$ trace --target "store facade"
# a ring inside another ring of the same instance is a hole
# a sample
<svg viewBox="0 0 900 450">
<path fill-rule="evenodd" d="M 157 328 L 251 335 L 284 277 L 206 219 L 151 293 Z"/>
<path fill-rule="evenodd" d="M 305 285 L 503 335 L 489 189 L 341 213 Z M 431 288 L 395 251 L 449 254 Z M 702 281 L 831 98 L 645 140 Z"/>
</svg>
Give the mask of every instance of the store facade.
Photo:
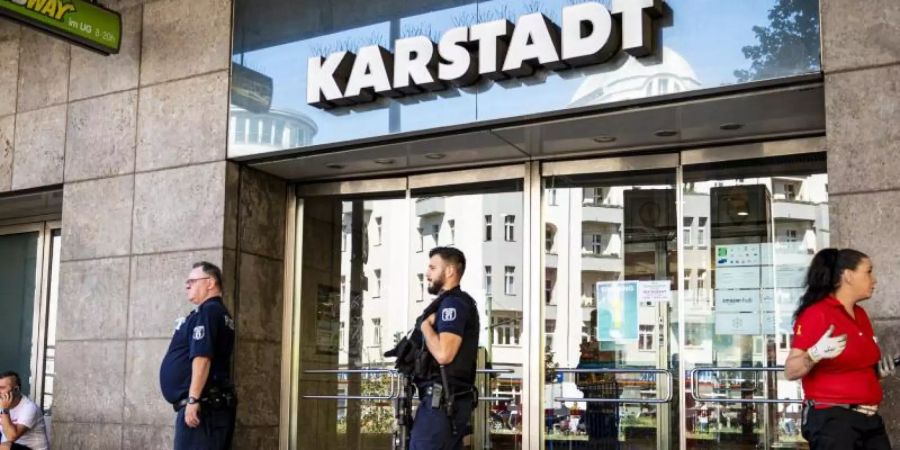
<svg viewBox="0 0 900 450">
<path fill-rule="evenodd" d="M 455 245 L 469 256 L 463 287 L 477 299 L 482 320 L 481 400 L 471 440 L 473 448 L 807 448 L 799 436 L 798 387 L 777 374 L 790 346 L 789 320 L 803 268 L 815 250 L 829 246 L 857 247 L 873 256 L 879 278 L 877 296 L 865 305 L 886 348 L 897 344 L 896 196 L 895 129 L 900 11 L 887 0 L 862 11 L 849 2 L 764 0 L 756 2 L 637 1 L 337 2 L 118 1 L 124 30 L 119 55 L 103 57 L 4 20 L 0 26 L 0 244 L 16 263 L 4 263 L 6 327 L 19 330 L 0 360 L 28 374 L 28 390 L 51 415 L 54 448 L 168 448 L 174 415 L 156 391 L 157 370 L 175 318 L 189 310 L 181 291 L 185 269 L 198 258 L 220 263 L 226 272 L 228 302 L 237 320 L 235 375 L 241 401 L 236 448 L 390 448 L 391 401 L 397 390 L 383 354 L 405 332 L 429 299 L 423 284 L 428 248 Z M 895 414 L 896 380 L 886 381 L 885 417 Z"/>
</svg>

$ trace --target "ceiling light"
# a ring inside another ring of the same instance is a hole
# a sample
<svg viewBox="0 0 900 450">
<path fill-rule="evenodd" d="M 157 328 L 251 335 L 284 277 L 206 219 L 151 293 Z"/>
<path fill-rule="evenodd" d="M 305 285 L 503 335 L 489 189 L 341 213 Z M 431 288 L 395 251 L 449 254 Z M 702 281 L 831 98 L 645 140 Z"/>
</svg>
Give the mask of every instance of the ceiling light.
<svg viewBox="0 0 900 450">
<path fill-rule="evenodd" d="M 720 130 L 731 131 L 737 130 L 743 128 L 744 125 L 740 123 L 735 123 L 729 122 L 731 123 L 724 123 L 719 126 Z"/>
<path fill-rule="evenodd" d="M 608 143 L 616 141 L 617 138 L 613 136 L 607 135 L 599 135 L 595 137 L 594 136 L 593 140 L 598 143 Z"/>
<path fill-rule="evenodd" d="M 395 163 L 395 159 L 385 158 L 380 158 L 374 160 L 375 163 L 381 165 L 390 165 Z"/>
<path fill-rule="evenodd" d="M 741 216 L 748 216 L 749 214 L 749 212 L 747 211 L 740 211 L 736 213 L 738 214 L 736 215 Z"/>
<path fill-rule="evenodd" d="M 659 137 L 670 137 L 678 135 L 678 131 L 677 130 L 667 129 L 662 129 L 654 132 L 655 135 Z"/>
<path fill-rule="evenodd" d="M 333 163 L 328 163 L 324 166 L 330 169 L 334 169 L 336 170 L 343 169 L 345 166 L 343 164 Z"/>
<path fill-rule="evenodd" d="M 430 153 L 425 155 L 423 155 L 427 158 L 433 160 L 438 160 L 442 159 L 446 157 L 446 155 L 442 153 Z"/>
</svg>

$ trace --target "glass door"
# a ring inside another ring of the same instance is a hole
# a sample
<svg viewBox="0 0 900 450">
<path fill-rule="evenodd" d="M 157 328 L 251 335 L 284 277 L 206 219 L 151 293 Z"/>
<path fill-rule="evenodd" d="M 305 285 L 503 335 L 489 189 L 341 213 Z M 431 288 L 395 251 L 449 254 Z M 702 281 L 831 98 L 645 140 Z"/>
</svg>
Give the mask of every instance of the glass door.
<svg viewBox="0 0 900 450">
<path fill-rule="evenodd" d="M 783 379 L 783 365 L 790 350 L 792 316 L 803 288 L 806 269 L 815 252 L 829 245 L 827 178 L 824 153 L 801 154 L 816 147 L 804 148 L 804 140 L 782 146 L 794 155 L 762 159 L 766 145 L 743 146 L 716 153 L 700 151 L 683 153 L 683 248 L 684 330 L 683 355 L 689 390 L 683 410 L 684 448 L 760 449 L 779 448 L 809 448 L 800 435 L 800 384 Z"/>
<path fill-rule="evenodd" d="M 542 273 L 544 280 L 544 341 L 543 434 L 545 449 L 639 449 L 676 448 L 679 437 L 676 391 L 679 350 L 677 314 L 678 266 L 678 155 L 647 156 L 552 163 L 543 165 L 544 250 Z"/>
</svg>

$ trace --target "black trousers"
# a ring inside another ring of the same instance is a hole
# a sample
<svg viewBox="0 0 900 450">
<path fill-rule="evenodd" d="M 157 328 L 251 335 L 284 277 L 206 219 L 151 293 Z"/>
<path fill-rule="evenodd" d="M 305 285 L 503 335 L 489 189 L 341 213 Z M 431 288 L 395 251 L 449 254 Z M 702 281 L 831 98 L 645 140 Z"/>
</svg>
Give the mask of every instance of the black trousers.
<svg viewBox="0 0 900 450">
<path fill-rule="evenodd" d="M 809 408 L 806 421 L 801 428 L 802 435 L 809 443 L 811 450 L 891 450 L 891 445 L 885 430 L 884 423 L 881 416 L 877 414 L 870 416 L 854 411 L 839 407 L 832 407 L 821 409 Z"/>
</svg>

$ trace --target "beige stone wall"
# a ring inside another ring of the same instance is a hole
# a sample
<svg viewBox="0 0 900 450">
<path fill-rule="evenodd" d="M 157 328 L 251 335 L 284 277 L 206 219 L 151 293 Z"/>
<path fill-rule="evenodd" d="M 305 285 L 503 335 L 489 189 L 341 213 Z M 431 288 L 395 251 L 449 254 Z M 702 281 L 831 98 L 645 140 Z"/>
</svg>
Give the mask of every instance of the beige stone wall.
<svg viewBox="0 0 900 450">
<path fill-rule="evenodd" d="M 184 297 L 183 281 L 192 262 L 205 259 L 222 265 L 226 275 L 227 301 L 237 319 L 236 378 L 241 398 L 236 448 L 276 448 L 277 441 L 285 183 L 225 161 L 231 21 L 231 0 L 109 0 L 102 3 L 122 13 L 124 34 L 121 51 L 117 56 L 104 57 L 0 18 L 0 193 L 64 185 L 63 224 L 53 437 L 55 449 L 171 449 L 174 413 L 158 391 L 158 370 L 176 319 L 191 310 Z"/>
<path fill-rule="evenodd" d="M 829 186 L 833 246 L 859 248 L 873 258 L 878 283 L 875 296 L 864 305 L 871 318 L 884 350 L 900 355 L 900 226 L 900 126 L 900 36 L 900 3 L 895 0 L 874 0 L 863 3 L 851 0 L 821 0 L 821 9 L 825 80 Z M 893 378 L 884 383 L 886 397 L 882 407 L 888 430 L 895 445 L 900 441 L 900 380 Z"/>
</svg>

